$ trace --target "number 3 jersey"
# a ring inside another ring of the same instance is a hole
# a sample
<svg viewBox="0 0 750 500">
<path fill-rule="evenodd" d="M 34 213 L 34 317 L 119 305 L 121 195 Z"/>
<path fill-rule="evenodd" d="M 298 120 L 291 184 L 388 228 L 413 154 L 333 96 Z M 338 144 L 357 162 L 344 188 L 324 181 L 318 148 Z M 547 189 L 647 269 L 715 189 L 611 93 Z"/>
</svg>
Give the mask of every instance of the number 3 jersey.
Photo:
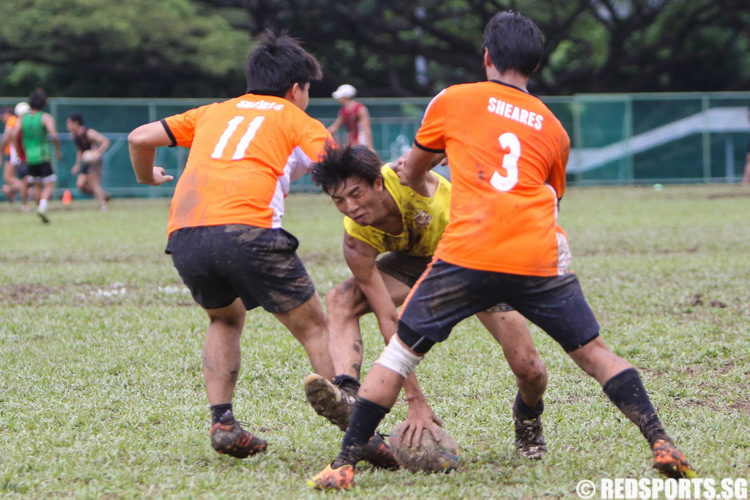
<svg viewBox="0 0 750 500">
<path fill-rule="evenodd" d="M 175 188 L 168 224 L 168 233 L 184 227 L 242 224 L 265 228 L 279 228 L 284 211 L 284 199 L 289 191 L 289 183 L 307 172 L 323 150 L 326 140 L 331 137 L 323 124 L 286 99 L 272 96 L 248 94 L 237 98 L 192 109 L 184 113 L 161 120 L 174 145 L 190 148 L 185 168 Z"/>
<path fill-rule="evenodd" d="M 570 257 L 566 235 L 557 224 L 558 201 L 563 195 L 565 187 L 565 171 L 570 145 L 568 135 L 559 121 L 539 99 L 517 88 L 493 80 L 476 83 L 451 86 L 437 95 L 429 105 L 415 139 L 416 146 L 429 151 L 446 153 L 449 161 L 452 188 L 450 221 L 434 255 L 444 261 L 467 268 L 531 276 L 553 276 L 567 273 Z"/>
</svg>

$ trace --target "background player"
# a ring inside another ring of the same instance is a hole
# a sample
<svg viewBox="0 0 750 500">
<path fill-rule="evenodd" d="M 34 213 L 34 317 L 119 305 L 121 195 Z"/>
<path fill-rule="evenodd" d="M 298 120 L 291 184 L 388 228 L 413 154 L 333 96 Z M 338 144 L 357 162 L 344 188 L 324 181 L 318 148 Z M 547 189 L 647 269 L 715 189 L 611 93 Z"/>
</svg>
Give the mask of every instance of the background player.
<svg viewBox="0 0 750 500">
<path fill-rule="evenodd" d="M 76 161 L 71 170 L 71 174 L 78 175 L 76 181 L 77 188 L 86 194 L 95 196 L 101 210 L 106 210 L 108 195 L 102 188 L 101 183 L 103 172 L 103 162 L 102 155 L 108 148 L 110 144 L 109 139 L 97 131 L 84 125 L 83 116 L 78 112 L 72 112 L 66 117 L 66 128 L 70 133 L 76 146 Z M 93 158 L 87 158 L 87 162 L 82 159 L 86 151 L 92 151 Z"/>
<path fill-rule="evenodd" d="M 18 140 L 10 141 L 10 132 L 18 123 L 18 117 L 27 113 L 30 108 L 27 103 L 23 102 L 17 104 L 15 109 L 10 107 L 2 107 L 2 120 L 4 123 L 4 136 L 8 136 L 7 144 L 2 150 L 2 155 L 7 157 L 3 166 L 3 182 L 2 191 L 9 203 L 14 203 L 16 194 L 20 194 L 22 211 L 28 211 L 28 183 L 25 178 L 27 174 L 27 168 L 21 154 L 19 154 L 17 144 Z"/>
<path fill-rule="evenodd" d="M 30 108 L 29 112 L 19 118 L 19 124 L 11 130 L 7 137 L 8 141 L 16 141 L 20 136 L 20 144 L 23 149 L 28 168 L 29 176 L 33 179 L 35 199 L 37 203 L 37 212 L 43 223 L 48 223 L 47 208 L 54 189 L 56 178 L 51 161 L 51 154 L 48 139 L 52 142 L 58 162 L 62 156 L 54 118 L 48 113 L 43 111 L 47 102 L 47 96 L 43 89 L 39 88 L 30 93 L 29 104 Z M 4 137 L 0 148 L 5 147 L 6 143 L 6 137 Z"/>
<path fill-rule="evenodd" d="M 337 134 L 343 124 L 346 130 L 346 144 L 360 144 L 374 150 L 373 143 L 369 111 L 366 106 L 362 103 L 353 99 L 357 92 L 356 88 L 348 84 L 343 84 L 337 90 L 332 93 L 332 97 L 338 100 L 341 105 L 339 112 L 336 119 L 327 129 L 333 134 Z"/>
<path fill-rule="evenodd" d="M 565 170 L 570 144 L 566 131 L 545 105 L 526 91 L 529 77 L 538 67 L 544 47 L 541 32 L 532 21 L 514 12 L 500 12 L 491 19 L 484 31 L 484 63 L 488 81 L 452 86 L 439 93 L 429 105 L 400 178 L 419 191 L 437 153 L 449 156 L 452 179 L 451 220 L 439 244 L 433 261 L 402 309 L 397 332 L 369 372 L 362 385 L 337 459 L 308 483 L 320 489 L 348 489 L 354 484 L 354 467 L 359 451 L 395 402 L 404 380 L 434 344 L 446 339 L 457 322 L 500 301 L 508 303 L 554 338 L 583 370 L 599 381 L 608 397 L 641 431 L 652 447 L 655 468 L 672 478 L 692 477 L 696 474 L 666 433 L 634 367 L 608 349 L 599 335 L 599 326 L 582 293 L 576 275 L 568 270 L 570 255 L 565 234 L 557 224 L 558 203 L 565 189 Z"/>
<path fill-rule="evenodd" d="M 451 183 L 434 172 L 426 172 L 425 192 L 420 194 L 400 183 L 397 173 L 403 162 L 403 157 L 393 166 L 383 165 L 377 154 L 362 146 L 340 148 L 327 147 L 325 156 L 313 167 L 312 176 L 332 198 L 337 208 L 345 215 L 344 256 L 353 275 L 330 291 L 326 297 L 331 352 L 336 376 L 333 384 L 318 375 L 310 375 L 306 381 L 306 393 L 312 405 L 321 414 L 345 430 L 358 387 L 363 353 L 359 317 L 374 311 L 386 344 L 395 333 L 397 326 L 397 310 L 428 265 L 449 219 Z M 517 449 L 524 457 L 538 459 L 546 452 L 541 423 L 542 397 L 546 387 L 546 369 L 538 355 L 524 318 L 503 304 L 478 313 L 477 317 L 499 343 L 516 377 L 519 390 L 513 412 Z M 403 438 L 418 445 L 425 427 L 438 439 L 432 423 L 443 424 L 432 412 L 413 372 L 405 379 L 404 388 L 409 406 Z"/>
</svg>

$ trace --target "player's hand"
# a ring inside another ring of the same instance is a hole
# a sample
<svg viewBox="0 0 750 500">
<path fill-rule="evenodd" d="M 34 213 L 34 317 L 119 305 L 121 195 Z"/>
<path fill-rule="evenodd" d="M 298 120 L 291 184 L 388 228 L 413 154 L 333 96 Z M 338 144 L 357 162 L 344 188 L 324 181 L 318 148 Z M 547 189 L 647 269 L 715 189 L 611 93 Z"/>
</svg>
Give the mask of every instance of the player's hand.
<svg viewBox="0 0 750 500">
<path fill-rule="evenodd" d="M 148 183 L 154 186 L 158 186 L 171 181 L 175 178 L 171 175 L 167 175 L 165 169 L 162 167 L 153 166 L 153 182 Z"/>
<path fill-rule="evenodd" d="M 418 447 L 421 442 L 422 433 L 425 428 L 432 434 L 434 440 L 438 443 L 439 437 L 436 431 L 435 425 L 442 427 L 443 421 L 434 414 L 432 410 L 426 402 L 410 404 L 406 419 L 401 431 L 399 438 L 409 447 Z"/>
<path fill-rule="evenodd" d="M 391 163 L 391 167 L 394 172 L 398 175 L 400 183 L 403 185 L 408 185 L 404 176 L 403 172 L 403 168 L 405 164 L 411 150 L 407 150 L 404 154 L 399 157 L 398 159 Z"/>
<path fill-rule="evenodd" d="M 76 175 L 78 172 L 80 167 L 81 166 L 77 163 L 73 165 L 70 171 L 72 175 Z"/>
</svg>

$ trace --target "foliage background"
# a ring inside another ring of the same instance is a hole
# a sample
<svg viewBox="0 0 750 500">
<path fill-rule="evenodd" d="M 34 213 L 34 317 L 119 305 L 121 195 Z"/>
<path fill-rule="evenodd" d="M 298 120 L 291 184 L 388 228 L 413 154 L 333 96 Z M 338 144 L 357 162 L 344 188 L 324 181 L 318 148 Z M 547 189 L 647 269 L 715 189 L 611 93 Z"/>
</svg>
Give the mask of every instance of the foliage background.
<svg viewBox="0 0 750 500">
<path fill-rule="evenodd" d="M 230 97 L 244 92 L 243 63 L 255 36 L 265 29 L 285 31 L 301 39 L 320 60 L 326 73 L 323 81 L 312 88 L 312 97 L 327 97 L 341 82 L 353 83 L 364 97 L 431 96 L 448 84 L 484 79 L 480 56 L 482 29 L 489 18 L 499 10 L 514 9 L 534 19 L 546 36 L 546 50 L 541 67 L 532 82 L 531 91 L 545 95 L 603 92 L 727 91 L 750 88 L 750 14 L 746 0 L 448 0 L 354 0 L 176 0 L 112 2 L 108 0 L 2 0 L 0 8 L 0 95 L 27 95 L 30 90 L 42 85 L 51 96 L 110 97 Z"/>
</svg>

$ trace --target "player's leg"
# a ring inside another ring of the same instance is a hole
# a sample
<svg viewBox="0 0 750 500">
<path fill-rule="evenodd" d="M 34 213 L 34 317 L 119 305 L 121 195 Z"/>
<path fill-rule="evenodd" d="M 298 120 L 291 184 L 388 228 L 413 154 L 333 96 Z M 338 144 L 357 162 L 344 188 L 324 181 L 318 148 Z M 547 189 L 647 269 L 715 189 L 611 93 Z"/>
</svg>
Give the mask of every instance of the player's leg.
<svg viewBox="0 0 750 500">
<path fill-rule="evenodd" d="M 3 169 L 3 182 L 2 191 L 9 203 L 14 203 L 16 194 L 19 190 L 19 181 L 15 175 L 15 167 L 10 159 L 5 162 Z"/>
<path fill-rule="evenodd" d="M 94 194 L 90 188 L 89 181 L 89 175 L 81 171 L 76 178 L 76 186 L 79 190 L 85 194 L 90 195 Z"/>
<path fill-rule="evenodd" d="M 541 459 L 547 450 L 546 443 L 543 436 L 543 429 L 541 417 L 544 407 L 542 397 L 546 389 L 547 381 L 546 367 L 538 354 L 525 319 L 521 314 L 513 310 L 497 311 L 491 310 L 477 313 L 477 317 L 501 346 L 505 357 L 515 377 L 519 391 L 513 406 L 513 415 L 515 434 L 515 447 L 522 456 L 533 459 Z"/>
<path fill-rule="evenodd" d="M 351 276 L 329 291 L 325 296 L 328 320 L 329 340 L 329 347 L 336 375 L 345 375 L 359 381 L 363 352 L 363 347 L 359 319 L 365 314 L 370 313 L 370 308 L 364 295 L 358 286 L 355 278 Z"/>
<path fill-rule="evenodd" d="M 107 204 L 106 194 L 101 185 L 101 180 L 103 169 L 103 163 L 100 161 L 91 167 L 89 173 L 89 186 L 95 198 L 98 202 L 100 210 L 106 210 Z"/>
<path fill-rule="evenodd" d="M 241 300 L 221 271 L 230 266 L 236 247 L 226 233 L 223 226 L 186 228 L 180 229 L 170 234 L 166 250 L 171 256 L 175 267 L 197 303 L 205 309 L 210 321 L 203 347 L 203 361 L 204 381 L 209 402 L 212 422 L 210 433 L 212 447 L 218 452 L 240 458 L 263 451 L 266 447 L 266 443 L 245 430 L 235 418 L 232 405 L 234 391 L 240 371 L 241 361 L 240 339 L 248 306 Z M 238 265 L 231 274 L 245 276 L 241 268 L 244 261 L 240 259 Z"/>
<path fill-rule="evenodd" d="M 217 452 L 240 458 L 264 451 L 268 444 L 241 427 L 240 423 L 233 417 L 232 400 L 241 366 L 241 352 L 240 343 L 246 312 L 242 301 L 238 298 L 230 306 L 214 309 L 206 309 L 209 319 L 209 325 L 203 348 L 203 366 L 205 386 L 212 412 L 211 445 Z"/>
<path fill-rule="evenodd" d="M 669 477 L 692 477 L 696 474 L 681 452 L 673 444 L 663 427 L 645 389 L 638 373 L 628 362 L 610 351 L 599 335 L 599 325 L 584 296 L 576 276 L 572 274 L 550 278 L 528 278 L 526 291 L 537 301 L 535 306 L 532 302 L 518 305 L 518 310 L 555 339 L 581 368 L 598 381 L 609 398 L 640 430 L 651 446 L 654 456 L 654 467 Z"/>
<path fill-rule="evenodd" d="M 240 339 L 244 324 L 246 314 L 242 301 L 238 298 L 230 306 L 214 309 L 206 309 L 209 319 L 209 325 L 203 348 L 203 365 L 205 384 L 210 405 L 223 404 L 231 402 L 240 368 L 241 358 Z"/>
<path fill-rule="evenodd" d="M 19 190 L 21 202 L 21 210 L 25 212 L 29 210 L 28 204 L 30 185 L 30 177 L 28 173 L 28 165 L 24 162 L 20 162 L 15 165 L 17 178 L 19 179 Z"/>
<path fill-rule="evenodd" d="M 275 312 L 274 315 L 293 335 L 302 345 L 306 352 L 314 371 L 326 379 L 332 379 L 334 374 L 333 366 L 329 353 L 327 324 L 320 300 L 314 293 L 309 299 L 300 305 L 286 312 Z"/>
<path fill-rule="evenodd" d="M 359 287 L 354 277 L 349 277 L 326 294 L 329 337 L 329 347 L 334 367 L 335 376 L 332 383 L 319 376 L 311 375 L 305 379 L 305 389 L 308 400 L 317 413 L 323 416 L 345 431 L 360 384 L 360 372 L 363 356 L 363 345 L 359 321 L 362 316 L 372 311 L 364 294 Z M 417 259 L 394 253 L 390 253 L 383 256 L 377 263 L 380 275 L 395 307 L 401 305 L 413 285 L 426 267 L 429 260 L 424 258 Z"/>
<path fill-rule="evenodd" d="M 399 322 L 397 335 L 393 337 L 364 379 L 343 440 L 339 454 L 332 464 L 307 482 L 309 486 L 321 489 L 349 489 L 354 483 L 354 467 L 361 457 L 363 450 L 382 420 L 394 404 L 407 376 L 412 373 L 425 354 L 434 344 L 447 338 L 453 326 L 463 319 L 491 305 L 481 303 L 467 291 L 467 284 L 472 282 L 465 274 L 466 270 L 437 260 L 420 280 L 405 304 Z"/>
</svg>

